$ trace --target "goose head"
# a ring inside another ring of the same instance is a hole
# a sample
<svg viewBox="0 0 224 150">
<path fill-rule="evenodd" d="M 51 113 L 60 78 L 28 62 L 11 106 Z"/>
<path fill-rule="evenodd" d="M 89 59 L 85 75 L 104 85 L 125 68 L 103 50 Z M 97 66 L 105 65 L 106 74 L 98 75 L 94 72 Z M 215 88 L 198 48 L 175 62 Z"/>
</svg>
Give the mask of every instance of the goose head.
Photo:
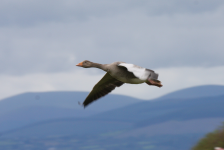
<svg viewBox="0 0 224 150">
<path fill-rule="evenodd" d="M 93 66 L 92 65 L 93 63 L 87 60 L 85 60 L 76 65 L 77 66 L 85 68 L 89 68 Z"/>
</svg>

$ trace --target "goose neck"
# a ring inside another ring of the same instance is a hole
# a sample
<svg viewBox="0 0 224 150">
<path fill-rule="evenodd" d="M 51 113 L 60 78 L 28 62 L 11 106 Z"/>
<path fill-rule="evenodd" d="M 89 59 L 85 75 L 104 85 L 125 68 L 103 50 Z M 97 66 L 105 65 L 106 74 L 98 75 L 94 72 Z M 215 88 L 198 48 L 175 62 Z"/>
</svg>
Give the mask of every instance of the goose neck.
<svg viewBox="0 0 224 150">
<path fill-rule="evenodd" d="M 106 71 L 107 71 L 107 68 L 105 64 L 92 63 L 92 67 L 98 68 L 103 70 Z"/>
</svg>

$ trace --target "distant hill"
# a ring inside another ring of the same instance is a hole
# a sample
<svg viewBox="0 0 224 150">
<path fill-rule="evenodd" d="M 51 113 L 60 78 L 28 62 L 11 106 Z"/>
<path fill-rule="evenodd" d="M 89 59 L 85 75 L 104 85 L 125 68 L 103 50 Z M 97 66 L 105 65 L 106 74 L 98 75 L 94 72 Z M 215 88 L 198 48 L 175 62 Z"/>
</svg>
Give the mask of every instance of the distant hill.
<svg viewBox="0 0 224 150">
<path fill-rule="evenodd" d="M 224 86 L 220 85 L 201 85 L 203 86 L 198 86 L 182 89 L 165 95 L 159 98 L 160 99 L 167 99 L 184 98 L 194 98 L 207 97 L 211 97 L 215 96 L 224 95 Z"/>
<path fill-rule="evenodd" d="M 96 114 L 102 112 L 126 106 L 130 104 L 137 103 L 142 100 L 126 96 L 112 94 L 108 95 L 93 103 L 85 109 L 82 106 L 78 105 L 78 101 L 83 101 L 88 94 L 87 92 L 33 92 L 31 93 L 27 93 L 21 94 L 4 99 L 0 101 L 0 119 L 1 125 L 0 132 L 1 132 L 17 128 L 31 124 L 39 122 L 53 119 L 68 118 L 77 118 L 84 117 Z"/>
<path fill-rule="evenodd" d="M 224 105 L 224 95 L 219 96 L 209 97 L 200 98 L 180 99 L 165 99 L 157 101 L 158 100 L 147 101 L 141 102 L 134 104 L 129 105 L 125 107 L 114 110 L 109 111 L 91 116 L 90 118 L 95 119 L 108 120 L 121 121 L 132 122 L 136 124 L 134 125 L 141 126 L 150 125 L 167 121 L 171 120 L 175 120 L 179 121 L 192 119 L 207 118 L 220 117 L 224 117 L 224 109 L 222 109 Z"/>
<path fill-rule="evenodd" d="M 84 101 L 86 97 L 89 93 L 87 92 L 63 92 L 57 91 L 59 92 L 30 92 L 17 95 L 0 100 L 0 114 L 4 114 L 4 113 L 13 111 L 17 109 L 32 106 L 38 106 L 49 107 L 47 106 L 53 107 L 64 108 L 82 110 L 84 108 L 77 104 L 79 101 L 82 102 Z M 92 111 L 102 112 L 125 106 L 134 103 L 141 101 L 140 99 L 130 97 L 126 96 L 113 94 L 110 94 L 106 96 L 97 101 L 97 105 L 94 101 L 91 105 L 91 107 L 87 107 L 88 109 L 87 111 L 91 110 Z M 118 98 L 122 100 L 121 101 L 117 100 Z"/>
<path fill-rule="evenodd" d="M 147 101 L 135 104 L 130 105 L 125 107 L 101 113 L 91 116 L 79 119 L 71 118 L 42 122 L 35 124 L 30 125 L 9 133 L 13 136 L 16 136 L 13 134 L 25 136 L 28 133 L 34 133 L 29 130 L 35 131 L 43 136 L 48 136 L 47 132 L 40 132 L 43 131 L 50 131 L 55 130 L 51 134 L 55 135 L 80 134 L 89 134 L 93 132 L 98 134 L 111 131 L 124 130 L 128 130 L 122 133 L 122 137 L 127 134 L 133 136 L 132 131 L 136 135 L 146 134 L 151 135 L 161 134 L 161 128 L 164 133 L 170 133 L 176 129 L 172 126 L 180 126 L 182 129 L 176 130 L 175 134 L 190 133 L 205 133 L 211 130 L 224 121 L 224 109 L 222 109 L 224 105 L 224 96 L 220 96 L 203 98 L 188 99 L 152 101 Z M 63 128 L 67 132 L 61 132 L 60 128 Z M 54 129 L 48 129 L 54 127 Z"/>
<path fill-rule="evenodd" d="M 109 149 L 108 145 L 112 146 L 115 141 L 118 145 L 110 149 L 129 149 L 138 150 L 141 144 L 153 150 L 159 148 L 169 150 L 174 150 L 178 148 L 185 150 L 189 149 L 191 145 L 206 133 L 211 131 L 221 124 L 224 120 L 224 86 L 201 86 L 185 89 L 165 95 L 161 98 L 149 101 L 143 101 L 125 96 L 115 95 L 109 95 L 91 105 L 84 110 L 79 107 L 71 108 L 82 98 L 78 98 L 79 91 L 73 95 L 71 99 L 60 96 L 55 93 L 48 93 L 48 97 L 42 93 L 38 94 L 34 93 L 28 93 L 19 96 L 25 96 L 27 100 L 21 99 L 17 102 L 16 98 L 9 103 L 2 105 L 0 100 L 0 110 L 5 106 L 9 107 L 16 101 L 19 106 L 24 112 L 23 124 L 16 128 L 15 126 L 10 129 L 1 131 L 1 139 L 21 137 L 27 139 L 37 138 L 51 141 L 52 136 L 59 141 L 68 141 L 68 139 L 84 140 L 80 142 L 74 147 L 85 146 L 85 142 L 93 143 L 97 143 L 102 146 L 104 145 L 104 149 Z M 0 122 L 3 122 L 5 129 L 13 124 L 12 121 L 16 121 L 16 117 L 21 118 L 20 113 L 11 108 L 11 111 L 0 116 Z M 88 114 L 81 113 L 84 116 L 78 115 L 76 116 L 72 111 L 82 111 Z M 25 121 L 35 119 L 31 124 Z M 56 94 L 55 99 L 49 96 L 52 94 Z M 67 113 L 67 118 L 63 116 L 62 112 Z M 130 143 L 124 147 L 123 143 Z M 11 112 L 13 117 L 9 118 Z M 74 114 L 74 116 L 69 116 L 68 114 Z M 37 122 L 39 116 L 41 121 Z M 83 100 L 86 95 L 82 95 Z M 26 105 L 26 110 L 22 108 Z M 56 114 L 52 115 L 49 111 Z M 61 116 L 54 118 L 52 116 Z M 75 95 L 78 97 L 74 100 Z M 80 94 L 88 94 L 84 92 Z M 39 97 L 35 98 L 37 94 Z M 10 121 L 3 121 L 9 119 Z M 172 141 L 173 138 L 176 142 Z M 33 115 L 31 112 L 35 112 Z M 24 114 L 26 111 L 27 115 Z"/>
</svg>

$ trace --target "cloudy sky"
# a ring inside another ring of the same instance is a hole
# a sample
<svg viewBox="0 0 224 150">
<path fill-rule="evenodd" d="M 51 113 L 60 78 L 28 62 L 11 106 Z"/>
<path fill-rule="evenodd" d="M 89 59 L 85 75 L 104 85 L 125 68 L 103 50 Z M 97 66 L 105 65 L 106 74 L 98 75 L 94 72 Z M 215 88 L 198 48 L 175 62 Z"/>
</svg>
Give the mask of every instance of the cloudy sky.
<svg viewBox="0 0 224 150">
<path fill-rule="evenodd" d="M 159 73 L 159 78 L 165 86 L 161 88 L 152 87 L 145 84 L 137 85 L 132 85 L 126 84 L 112 92 L 144 99 L 151 99 L 179 89 L 199 85 L 213 84 L 224 85 L 224 41 L 224 0 L 218 0 L 139 0 L 62 0 L 0 0 L 0 99 L 20 93 L 32 91 L 90 91 L 94 85 L 103 76 L 104 72 L 96 69 L 85 69 L 74 66 L 84 60 L 88 60 L 104 64 L 119 61 L 123 61 L 134 64 L 154 70 Z"/>
</svg>

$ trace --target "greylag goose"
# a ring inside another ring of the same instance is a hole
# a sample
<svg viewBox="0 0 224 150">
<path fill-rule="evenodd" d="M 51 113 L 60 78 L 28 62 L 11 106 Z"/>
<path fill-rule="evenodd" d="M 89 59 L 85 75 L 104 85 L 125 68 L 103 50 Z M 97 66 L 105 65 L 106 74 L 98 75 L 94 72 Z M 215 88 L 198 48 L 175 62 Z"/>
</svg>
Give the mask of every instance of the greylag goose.
<svg viewBox="0 0 224 150">
<path fill-rule="evenodd" d="M 91 62 L 87 60 L 83 61 L 76 65 L 77 66 L 86 68 L 90 68 L 93 67 L 101 69 L 107 72 L 101 80 L 94 86 L 92 90 L 82 104 L 85 107 L 94 101 L 106 95 L 116 88 L 117 87 L 119 87 L 125 83 L 134 84 L 140 84 L 145 82 L 149 85 L 157 86 L 158 87 L 162 87 L 162 83 L 158 80 L 158 74 L 156 73 L 152 70 L 140 67 L 135 65 L 122 62 L 116 62 L 109 64 L 100 64 Z"/>
</svg>

